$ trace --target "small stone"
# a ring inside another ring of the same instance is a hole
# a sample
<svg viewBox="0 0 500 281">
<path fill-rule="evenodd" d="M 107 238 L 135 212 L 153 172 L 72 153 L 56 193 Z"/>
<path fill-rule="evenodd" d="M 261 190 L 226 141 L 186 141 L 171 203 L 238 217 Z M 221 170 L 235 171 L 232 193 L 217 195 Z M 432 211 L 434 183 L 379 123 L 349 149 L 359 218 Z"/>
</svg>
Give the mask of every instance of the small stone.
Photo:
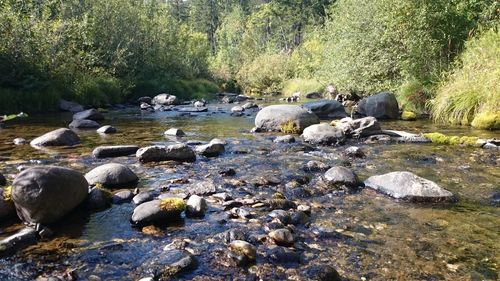
<svg viewBox="0 0 500 281">
<path fill-rule="evenodd" d="M 69 125 L 70 128 L 77 129 L 92 129 L 97 128 L 100 126 L 98 122 L 91 120 L 84 119 L 80 120 L 73 120 Z"/>
<path fill-rule="evenodd" d="M 112 203 L 115 204 L 120 204 L 128 202 L 130 202 L 134 196 L 134 194 L 129 190 L 126 190 L 115 193 L 112 197 Z"/>
<path fill-rule="evenodd" d="M 350 187 L 357 187 L 360 183 L 356 175 L 350 170 L 344 167 L 336 166 L 331 168 L 325 173 L 324 178 L 326 183 L 331 187 L 339 187 L 343 186 Z"/>
<path fill-rule="evenodd" d="M 185 134 L 181 129 L 175 128 L 171 128 L 169 129 L 163 133 L 165 134 L 163 135 L 170 136 L 185 136 Z"/>
<path fill-rule="evenodd" d="M 236 252 L 244 254 L 250 261 L 255 261 L 257 253 L 256 248 L 256 247 L 249 243 L 245 241 L 239 240 L 235 240 L 230 243 L 230 245 L 231 249 Z"/>
<path fill-rule="evenodd" d="M 277 245 L 284 246 L 289 246 L 293 244 L 294 242 L 294 238 L 292 233 L 287 229 L 283 228 L 281 229 L 273 230 L 268 234 L 270 238 L 272 238 Z"/>
<path fill-rule="evenodd" d="M 207 208 L 207 204 L 205 199 L 197 195 L 191 195 L 188 200 L 187 203 L 186 215 L 195 217 L 198 216 L 203 216 Z"/>
<path fill-rule="evenodd" d="M 278 143 L 294 143 L 296 141 L 294 136 L 290 135 L 285 135 L 283 136 L 279 136 L 274 139 L 273 142 Z"/>
<path fill-rule="evenodd" d="M 15 138 L 13 141 L 14 144 L 17 145 L 23 145 L 28 143 L 26 139 L 22 138 Z"/>
<path fill-rule="evenodd" d="M 152 192 L 148 191 L 144 192 L 142 192 L 134 196 L 132 200 L 135 205 L 139 205 L 146 202 L 153 200 L 155 196 L 154 195 Z"/>
<path fill-rule="evenodd" d="M 306 165 L 302 168 L 306 171 L 313 172 L 325 171 L 331 168 L 331 166 L 319 161 L 313 160 L 310 161 L 306 163 Z"/>
<path fill-rule="evenodd" d="M 110 134 L 117 133 L 117 129 L 109 125 L 104 125 L 106 126 L 103 126 L 98 129 L 97 128 L 97 133 L 104 134 Z"/>
<path fill-rule="evenodd" d="M 365 154 L 364 153 L 361 149 L 361 148 L 355 146 L 351 146 L 344 150 L 345 155 L 349 157 L 356 158 L 354 157 L 360 158 L 364 157 Z"/>
<path fill-rule="evenodd" d="M 103 190 L 99 188 L 95 187 L 91 189 L 87 198 L 87 204 L 89 209 L 94 210 L 102 210 L 108 207 L 109 203 L 107 202 L 109 201 L 107 193 Z"/>
</svg>

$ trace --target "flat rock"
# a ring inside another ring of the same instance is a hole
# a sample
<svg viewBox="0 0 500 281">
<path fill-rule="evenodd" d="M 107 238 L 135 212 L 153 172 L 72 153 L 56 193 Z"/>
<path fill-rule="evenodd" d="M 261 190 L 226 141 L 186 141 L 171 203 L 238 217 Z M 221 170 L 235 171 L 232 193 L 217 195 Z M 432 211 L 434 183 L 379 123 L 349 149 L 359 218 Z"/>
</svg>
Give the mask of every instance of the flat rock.
<svg viewBox="0 0 500 281">
<path fill-rule="evenodd" d="M 193 183 L 186 187 L 186 190 L 189 194 L 194 195 L 209 195 L 213 194 L 217 192 L 217 189 L 215 185 L 212 181 L 208 180 L 206 181 L 201 181 Z"/>
<path fill-rule="evenodd" d="M 104 117 L 102 113 L 95 109 L 89 109 L 79 112 L 75 113 L 73 116 L 73 120 L 84 120 L 84 119 L 96 121 L 104 120 Z"/>
<path fill-rule="evenodd" d="M 155 256 L 144 263 L 141 267 L 144 273 L 150 276 L 155 280 L 171 280 L 177 275 L 182 272 L 192 269 L 196 268 L 196 261 L 194 257 L 188 252 L 184 250 L 178 249 L 172 249 Z"/>
<path fill-rule="evenodd" d="M 368 117 L 356 119 L 351 118 L 347 117 L 342 119 L 335 123 L 335 127 L 336 127 L 343 131 L 346 136 L 355 137 L 353 138 L 365 137 L 373 135 L 380 134 L 381 130 L 380 125 L 377 119 L 373 117 Z"/>
<path fill-rule="evenodd" d="M 196 153 L 208 157 L 215 157 L 220 155 L 224 153 L 225 152 L 225 148 L 224 144 L 221 143 L 216 140 L 214 142 L 214 140 L 209 143 L 204 145 L 200 145 L 195 148 Z"/>
<path fill-rule="evenodd" d="M 139 148 L 138 146 L 130 145 L 119 145 L 117 146 L 100 146 L 95 148 L 92 153 L 95 158 L 105 158 L 114 157 L 127 156 L 136 154 L 136 153 Z"/>
<path fill-rule="evenodd" d="M 69 101 L 68 101 L 61 99 L 59 102 L 59 106 L 60 110 L 64 111 L 75 112 L 79 112 L 84 110 L 83 106 L 75 102 Z"/>
<path fill-rule="evenodd" d="M 114 163 L 109 163 L 97 167 L 90 171 L 85 175 L 86 180 L 88 181 L 89 185 L 94 185 L 101 184 L 107 187 L 114 188 L 118 187 L 122 187 L 135 186 L 139 180 L 135 173 L 126 166 L 122 164 Z"/>
<path fill-rule="evenodd" d="M 77 134 L 69 129 L 65 128 L 61 128 L 56 130 L 49 132 L 35 139 L 30 142 L 31 145 L 36 147 L 51 146 L 71 146 L 80 143 L 80 139 Z"/>
<path fill-rule="evenodd" d="M 275 143 L 294 143 L 296 141 L 294 136 L 290 135 L 283 135 L 285 136 L 280 136 L 276 137 L 273 141 Z"/>
<path fill-rule="evenodd" d="M 281 131 L 281 126 L 288 123 L 293 123 L 297 131 L 300 133 L 307 127 L 319 123 L 319 118 L 314 113 L 307 111 L 307 110 L 296 105 L 272 105 L 265 107 L 257 113 L 255 120 L 255 125 L 258 131 Z"/>
<path fill-rule="evenodd" d="M 164 147 L 166 146 L 152 146 L 141 148 L 137 151 L 136 156 L 139 160 L 139 161 L 144 163 L 149 162 L 173 161 L 184 162 L 194 162 L 196 159 L 196 155 L 194 151 L 190 147 L 185 144 L 177 144 Z"/>
<path fill-rule="evenodd" d="M 208 108 L 206 107 L 182 107 L 177 109 L 178 112 L 189 113 L 196 113 L 207 112 L 208 110 Z"/>
<path fill-rule="evenodd" d="M 343 118 L 348 116 L 345 110 L 343 105 L 339 102 L 335 100 L 321 100 L 319 101 L 309 102 L 302 105 L 306 109 L 311 111 L 316 114 L 319 118 L 338 119 Z"/>
<path fill-rule="evenodd" d="M 92 120 L 84 119 L 76 119 L 78 120 L 73 120 L 69 125 L 70 128 L 77 129 L 90 129 L 99 128 L 100 126 L 98 123 Z"/>
<path fill-rule="evenodd" d="M 344 133 L 341 129 L 337 128 L 325 123 L 321 123 L 323 124 L 318 124 L 312 125 L 304 129 L 302 136 L 305 141 L 312 144 L 319 144 L 334 145 L 341 144 L 345 141 L 345 137 Z"/>
<path fill-rule="evenodd" d="M 452 193 L 442 188 L 432 181 L 422 178 L 410 172 L 403 171 L 399 171 L 370 177 L 365 181 L 365 186 L 369 187 L 397 199 L 400 199 L 417 202 L 431 202 L 454 201 L 455 199 Z"/>
</svg>

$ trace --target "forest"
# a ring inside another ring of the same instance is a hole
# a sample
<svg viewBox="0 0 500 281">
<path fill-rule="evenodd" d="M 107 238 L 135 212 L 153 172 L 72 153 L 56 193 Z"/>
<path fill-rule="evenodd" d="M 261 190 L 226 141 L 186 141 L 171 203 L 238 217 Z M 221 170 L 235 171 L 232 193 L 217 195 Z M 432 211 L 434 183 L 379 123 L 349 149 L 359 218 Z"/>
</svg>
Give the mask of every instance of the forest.
<svg viewBox="0 0 500 281">
<path fill-rule="evenodd" d="M 499 0 L 303 0 L 139 0 L 23 0 L 0 0 L 0 113 L 57 111 L 58 101 L 62 98 L 95 107 L 103 107 L 165 92 L 187 99 L 207 97 L 221 91 L 258 95 L 282 94 L 286 96 L 298 92 L 322 92 L 327 85 L 334 85 L 339 91 L 366 96 L 382 91 L 394 92 L 404 110 L 431 115 L 435 121 L 491 129 L 500 128 L 500 67 Z"/>
</svg>

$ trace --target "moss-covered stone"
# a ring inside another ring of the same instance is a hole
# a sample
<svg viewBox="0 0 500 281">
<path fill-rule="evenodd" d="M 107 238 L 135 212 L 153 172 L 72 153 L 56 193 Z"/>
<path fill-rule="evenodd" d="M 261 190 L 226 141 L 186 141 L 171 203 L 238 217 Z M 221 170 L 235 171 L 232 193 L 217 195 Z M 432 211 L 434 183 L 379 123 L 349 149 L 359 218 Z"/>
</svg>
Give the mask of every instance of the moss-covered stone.
<svg viewBox="0 0 500 281">
<path fill-rule="evenodd" d="M 434 133 L 430 133 L 424 134 L 424 136 L 432 141 L 432 143 L 444 145 L 459 145 L 474 146 L 478 146 L 478 138 L 476 137 L 464 136 L 461 137 L 457 136 L 447 136 L 441 133 L 433 132 Z"/>
<path fill-rule="evenodd" d="M 280 126 L 280 131 L 287 134 L 298 134 L 301 132 L 295 122 L 291 121 L 288 122 L 282 123 Z"/>
<path fill-rule="evenodd" d="M 160 208 L 163 210 L 168 212 L 172 214 L 178 213 L 179 214 L 183 212 L 186 208 L 186 204 L 183 199 L 179 198 L 166 198 L 160 201 Z"/>
<path fill-rule="evenodd" d="M 483 129 L 496 130 L 500 129 L 500 111 L 496 111 L 498 112 L 485 112 L 477 114 L 471 123 L 472 127 L 479 129 Z"/>
<path fill-rule="evenodd" d="M 12 192 L 12 186 L 8 186 L 4 188 L 3 195 L 3 200 L 6 201 L 10 201 L 13 199 L 11 198 Z"/>
<path fill-rule="evenodd" d="M 417 116 L 416 113 L 415 113 L 411 111 L 403 111 L 401 117 L 401 119 L 407 121 L 411 121 L 416 120 Z"/>
</svg>

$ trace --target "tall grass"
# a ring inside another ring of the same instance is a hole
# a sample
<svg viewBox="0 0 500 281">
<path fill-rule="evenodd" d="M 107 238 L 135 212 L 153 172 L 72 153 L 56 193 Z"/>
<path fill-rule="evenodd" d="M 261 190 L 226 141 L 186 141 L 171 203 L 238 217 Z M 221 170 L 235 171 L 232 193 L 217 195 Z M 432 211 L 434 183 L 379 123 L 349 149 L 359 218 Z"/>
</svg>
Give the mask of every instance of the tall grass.
<svg viewBox="0 0 500 281">
<path fill-rule="evenodd" d="M 312 79 L 306 79 L 294 78 L 296 79 L 291 79 L 284 82 L 282 91 L 283 95 L 287 96 L 291 96 L 294 93 L 299 92 L 303 95 L 313 92 L 320 92 L 320 93 L 324 90 L 325 86 L 324 84 L 316 80 Z"/>
<path fill-rule="evenodd" d="M 493 129 L 498 126 L 500 114 L 500 85 L 499 81 L 500 73 L 500 40 L 499 25 L 497 28 L 484 32 L 480 37 L 473 39 L 466 43 L 466 49 L 462 54 L 455 70 L 450 74 L 443 84 L 439 86 L 435 98 L 430 103 L 432 107 L 433 119 L 439 122 L 467 125 L 471 124 L 478 128 Z M 476 116 L 484 116 L 486 115 L 491 116 L 488 118 L 482 118 L 485 122 L 473 121 Z"/>
</svg>

